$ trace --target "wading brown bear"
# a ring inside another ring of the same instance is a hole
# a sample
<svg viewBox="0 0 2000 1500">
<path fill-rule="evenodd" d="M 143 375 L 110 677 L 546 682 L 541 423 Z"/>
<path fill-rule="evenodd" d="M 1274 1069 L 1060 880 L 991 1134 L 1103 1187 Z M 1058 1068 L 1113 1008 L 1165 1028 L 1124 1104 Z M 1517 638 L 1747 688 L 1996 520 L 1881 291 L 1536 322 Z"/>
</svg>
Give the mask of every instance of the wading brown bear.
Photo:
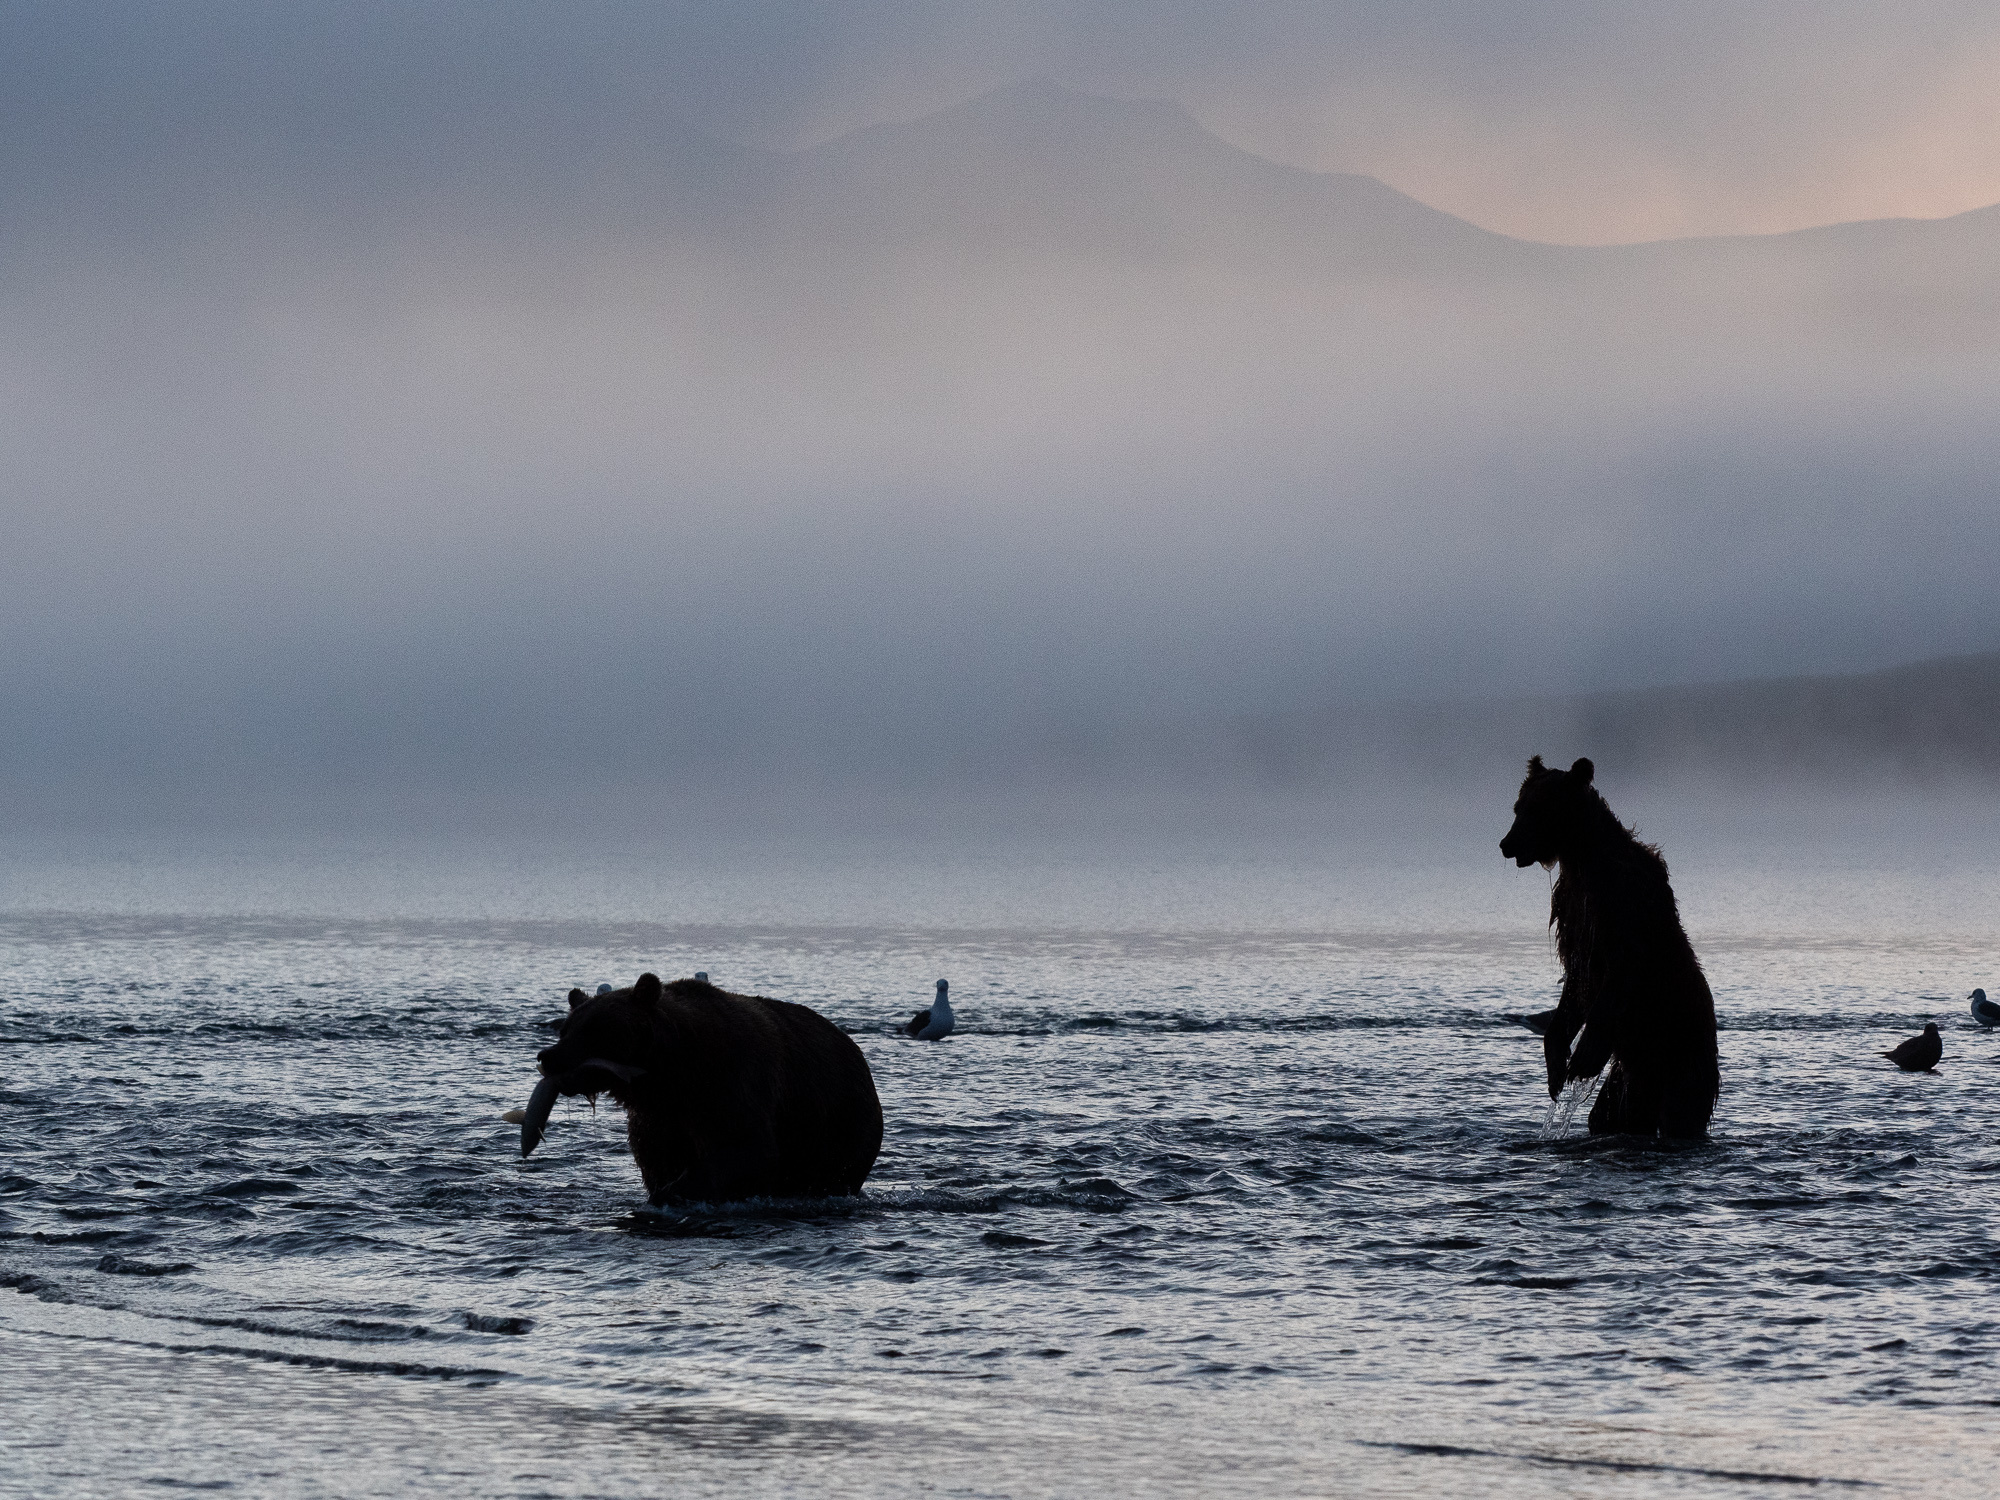
<svg viewBox="0 0 2000 1500">
<path fill-rule="evenodd" d="M 522 1120 L 522 1155 L 535 1149 L 557 1096 L 608 1094 L 627 1110 L 629 1143 L 651 1200 L 727 1201 L 753 1197 L 798 1197 L 858 1193 L 882 1145 L 883 1116 L 867 1062 L 855 1043 L 823 1016 L 801 1005 L 726 992 L 700 979 L 665 984 L 648 972 L 631 986 L 592 997 L 573 989 L 558 1042 L 537 1055 L 542 1075 Z"/>
<path fill-rule="evenodd" d="M 1550 910 L 1563 974 L 1559 1005 L 1529 1023 L 1543 1032 L 1549 1096 L 1558 1097 L 1566 1080 L 1594 1077 L 1609 1064 L 1610 1070 L 1588 1119 L 1591 1132 L 1698 1139 L 1705 1133 L 1720 1087 L 1712 993 L 1680 922 L 1664 859 L 1618 820 L 1593 785 L 1593 762 L 1579 758 L 1568 772 L 1546 769 L 1538 755 L 1530 760 L 1501 852 L 1519 865 L 1560 866 Z"/>
</svg>

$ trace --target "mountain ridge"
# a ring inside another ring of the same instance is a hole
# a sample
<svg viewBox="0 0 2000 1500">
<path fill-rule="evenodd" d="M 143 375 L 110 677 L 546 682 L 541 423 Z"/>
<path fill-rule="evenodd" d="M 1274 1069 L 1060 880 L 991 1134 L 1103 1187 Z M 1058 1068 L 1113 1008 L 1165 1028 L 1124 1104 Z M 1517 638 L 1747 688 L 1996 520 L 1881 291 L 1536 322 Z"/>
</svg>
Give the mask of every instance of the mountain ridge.
<svg viewBox="0 0 2000 1500">
<path fill-rule="evenodd" d="M 935 240 L 954 226 L 1019 243 L 1039 215 L 1077 220 L 1118 210 L 1137 222 L 1124 236 L 1100 231 L 1076 237 L 1087 246 L 1309 260 L 1316 245 L 1393 271 L 1596 268 L 1695 257 L 1737 259 L 1774 248 L 1842 249 L 2000 236 L 2000 203 L 1940 219 L 1879 218 L 1755 235 L 1692 236 L 1608 245 L 1564 245 L 1491 231 L 1363 173 L 1321 172 L 1277 162 L 1225 140 L 1171 99 L 1120 100 L 1029 78 L 909 120 L 867 125 L 794 152 L 769 151 L 705 129 L 658 99 L 603 115 L 523 112 L 459 115 L 411 101 L 377 127 L 315 132 L 308 117 L 254 130 L 255 120 L 231 117 L 225 134 L 204 137 L 176 116 L 152 117 L 141 100 L 102 118 L 22 122 L 0 181 L 39 220 L 77 214 L 80 227 L 258 213 L 257 204 L 289 199 L 343 225 L 382 216 L 458 220 L 490 233 L 543 222 L 583 231 L 593 222 L 695 233 L 710 227 L 758 238 L 789 212 L 807 215 L 786 237 L 805 242 L 833 227 L 852 239 L 867 229 Z"/>
<path fill-rule="evenodd" d="M 1933 219 L 1892 216 L 1814 225 L 1768 233 L 1678 236 L 1663 239 L 1587 245 L 1564 244 L 1501 233 L 1429 204 L 1369 174 L 1321 171 L 1284 164 L 1236 145 L 1207 128 L 1175 100 L 1161 99 L 1122 100 L 1068 89 L 1047 79 L 1030 79 L 1003 86 L 910 120 L 867 125 L 783 157 L 794 163 L 830 164 L 845 156 L 913 147 L 920 153 L 934 149 L 940 134 L 978 131 L 1018 132 L 1028 123 L 1045 131 L 1058 123 L 1131 138 L 1141 122 L 1181 147 L 1207 157 L 1207 165 L 1226 163 L 1248 176 L 1295 189 L 1312 185 L 1374 198 L 1386 208 L 1452 231 L 1468 243 L 1502 244 L 1542 252 L 1576 262 L 1619 257 L 1630 251 L 1684 252 L 1698 246 L 1723 250 L 1813 242 L 1831 237 L 1890 237 L 1946 226 L 1975 230 L 2000 229 L 2000 202 Z"/>
<path fill-rule="evenodd" d="M 1443 271 L 1443 259 L 1535 254 L 1522 243 L 1479 228 L 1362 175 L 1314 173 L 1270 161 L 1228 143 L 1167 101 L 1117 101 L 1039 81 L 1000 88 L 912 122 L 864 127 L 786 158 L 778 210 L 802 237 L 853 241 L 1028 247 L 1097 253 L 1122 252 L 1143 260 L 1178 257 L 1226 258 L 1248 264 L 1334 259 L 1408 271 L 1415 262 Z"/>
</svg>

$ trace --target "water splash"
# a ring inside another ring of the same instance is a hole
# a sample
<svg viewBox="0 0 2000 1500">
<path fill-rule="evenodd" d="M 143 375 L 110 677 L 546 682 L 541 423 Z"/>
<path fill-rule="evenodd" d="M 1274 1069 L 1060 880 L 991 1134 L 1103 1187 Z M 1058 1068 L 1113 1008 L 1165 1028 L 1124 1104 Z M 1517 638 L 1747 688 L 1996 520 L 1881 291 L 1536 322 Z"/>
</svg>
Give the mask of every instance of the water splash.
<svg viewBox="0 0 2000 1500">
<path fill-rule="evenodd" d="M 1602 1074 L 1591 1078 L 1570 1080 L 1558 1097 L 1552 1100 L 1537 1138 L 1544 1141 L 1564 1138 L 1574 1132 L 1573 1128 L 1580 1119 L 1585 1119 L 1602 1081 Z"/>
</svg>

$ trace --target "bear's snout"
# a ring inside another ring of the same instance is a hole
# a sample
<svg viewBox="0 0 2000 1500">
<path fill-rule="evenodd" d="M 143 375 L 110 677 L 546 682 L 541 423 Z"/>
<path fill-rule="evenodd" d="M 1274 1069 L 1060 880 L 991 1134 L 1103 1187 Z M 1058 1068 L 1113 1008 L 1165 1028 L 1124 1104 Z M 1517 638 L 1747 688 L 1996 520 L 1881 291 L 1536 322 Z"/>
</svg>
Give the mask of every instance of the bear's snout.
<svg viewBox="0 0 2000 1500">
<path fill-rule="evenodd" d="M 1513 860 L 1518 866 L 1524 868 L 1546 857 L 1543 853 L 1532 847 L 1535 842 L 1533 828 L 1524 831 L 1522 818 L 1517 817 L 1500 843 L 1499 847 L 1503 857 Z"/>
<path fill-rule="evenodd" d="M 541 1076 L 559 1084 L 564 1094 L 595 1093 L 631 1083 L 644 1075 L 645 1068 L 590 1054 L 586 1049 L 558 1043 L 537 1053 L 537 1062 Z"/>
</svg>

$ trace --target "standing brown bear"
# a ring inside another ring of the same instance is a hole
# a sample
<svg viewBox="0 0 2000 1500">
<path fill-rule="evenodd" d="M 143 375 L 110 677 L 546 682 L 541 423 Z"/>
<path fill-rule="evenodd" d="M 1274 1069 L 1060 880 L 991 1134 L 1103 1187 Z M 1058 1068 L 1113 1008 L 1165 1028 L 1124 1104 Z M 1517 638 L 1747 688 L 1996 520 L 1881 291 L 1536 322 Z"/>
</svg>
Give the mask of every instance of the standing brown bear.
<svg viewBox="0 0 2000 1500">
<path fill-rule="evenodd" d="M 803 1197 L 859 1193 L 883 1142 L 883 1117 L 868 1065 L 858 1046 L 832 1022 L 803 1005 L 726 992 L 698 978 L 666 984 L 649 972 L 631 986 L 591 997 L 572 989 L 559 1041 L 537 1055 L 542 1077 L 522 1118 L 522 1155 L 535 1149 L 557 1096 L 608 1094 L 627 1110 L 629 1144 L 653 1204 L 673 1199 L 718 1202 L 754 1197 Z"/>
<path fill-rule="evenodd" d="M 1703 1138 L 1720 1088 L 1714 1005 L 1705 975 L 1681 925 L 1663 858 L 1617 819 L 1593 785 L 1593 762 L 1579 758 L 1567 772 L 1547 769 L 1538 755 L 1530 760 L 1501 852 L 1522 867 L 1560 865 L 1550 910 L 1563 972 L 1559 1005 L 1530 1023 L 1543 1031 L 1549 1093 L 1555 1099 L 1567 1080 L 1594 1077 L 1610 1063 L 1610 1072 L 1588 1118 L 1591 1132 L 1692 1139 Z"/>
</svg>

